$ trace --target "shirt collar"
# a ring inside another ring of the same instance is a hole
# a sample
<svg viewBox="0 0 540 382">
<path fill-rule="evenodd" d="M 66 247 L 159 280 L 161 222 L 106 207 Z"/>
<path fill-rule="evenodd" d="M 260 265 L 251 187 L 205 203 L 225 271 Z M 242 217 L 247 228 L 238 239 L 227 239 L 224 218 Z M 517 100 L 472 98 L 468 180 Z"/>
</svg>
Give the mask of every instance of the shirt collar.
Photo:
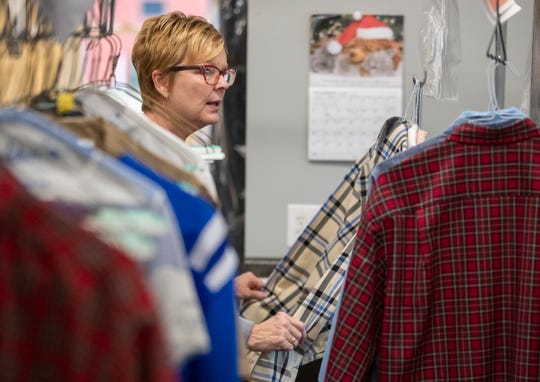
<svg viewBox="0 0 540 382">
<path fill-rule="evenodd" d="M 491 113 L 489 119 L 476 115 L 471 117 L 467 116 L 459 117 L 446 133 L 451 141 L 473 144 L 507 144 L 524 140 L 539 136 L 539 130 L 534 122 L 523 115 L 509 115 L 503 119 L 500 115 L 493 116 Z"/>
<path fill-rule="evenodd" d="M 469 110 L 462 112 L 450 128 L 465 124 L 478 125 L 491 128 L 503 128 L 512 125 L 518 121 L 525 119 L 526 115 L 521 111 L 513 106 L 512 108 L 502 109 L 489 112 L 469 111 Z"/>
</svg>

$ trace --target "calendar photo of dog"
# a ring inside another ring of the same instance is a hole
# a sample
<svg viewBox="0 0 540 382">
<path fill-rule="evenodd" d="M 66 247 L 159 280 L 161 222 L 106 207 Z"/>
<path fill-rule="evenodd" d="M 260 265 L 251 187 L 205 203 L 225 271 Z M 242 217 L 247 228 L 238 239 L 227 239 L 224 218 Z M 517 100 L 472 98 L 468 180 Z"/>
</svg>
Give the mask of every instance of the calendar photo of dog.
<svg viewBox="0 0 540 382">
<path fill-rule="evenodd" d="M 393 77 L 401 74 L 403 58 L 403 16 L 365 15 L 359 12 L 348 15 L 320 15 L 312 17 L 312 37 L 310 53 L 310 69 L 312 73 L 322 73 L 342 77 L 357 77 L 361 78 L 378 77 Z"/>
</svg>

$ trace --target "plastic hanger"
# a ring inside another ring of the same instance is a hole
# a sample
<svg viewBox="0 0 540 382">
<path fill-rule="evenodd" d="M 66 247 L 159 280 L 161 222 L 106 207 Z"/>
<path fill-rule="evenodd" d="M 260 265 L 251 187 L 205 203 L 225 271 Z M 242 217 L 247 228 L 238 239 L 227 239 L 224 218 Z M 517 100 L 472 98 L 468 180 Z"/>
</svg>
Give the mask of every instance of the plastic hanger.
<svg viewBox="0 0 540 382">
<path fill-rule="evenodd" d="M 513 106 L 512 108 L 503 109 L 499 109 L 492 111 L 485 112 L 471 111 L 464 111 L 456 123 L 458 124 L 465 123 L 476 125 L 482 125 L 488 127 L 502 127 L 507 126 L 527 118 L 527 117 L 523 112 Z"/>
</svg>

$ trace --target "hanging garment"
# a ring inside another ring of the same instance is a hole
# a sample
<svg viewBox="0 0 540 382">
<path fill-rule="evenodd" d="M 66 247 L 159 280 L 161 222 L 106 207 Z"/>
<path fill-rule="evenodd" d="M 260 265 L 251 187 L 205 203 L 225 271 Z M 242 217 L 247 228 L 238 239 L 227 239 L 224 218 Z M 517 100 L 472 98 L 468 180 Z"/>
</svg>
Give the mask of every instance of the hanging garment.
<svg viewBox="0 0 540 382">
<path fill-rule="evenodd" d="M 40 11 L 38 2 L 34 1 L 22 2 L 4 1 L 0 7 L 0 27 L 2 31 L 0 38 L 0 77 L 2 81 L 2 91 L 0 95 L 0 104 L 5 105 L 25 103 L 31 98 L 54 87 L 56 76 L 56 70 L 62 61 L 62 45 L 57 40 L 50 38 L 51 33 L 49 23 Z"/>
<path fill-rule="evenodd" d="M 85 65 L 84 56 L 85 58 L 84 51 L 86 48 L 82 34 L 70 35 L 63 44 L 62 47 L 62 57 L 56 78 L 55 89 L 61 92 L 77 88 L 83 85 L 82 83 Z"/>
<path fill-rule="evenodd" d="M 126 166 L 105 155 L 87 142 L 79 139 L 41 114 L 27 110 L 7 110 L 0 111 L 0 155 L 6 166 L 27 188 L 41 199 L 54 205 L 57 210 L 106 242 L 119 248 L 139 264 L 155 298 L 168 347 L 168 357 L 173 364 L 179 364 L 187 358 L 208 350 L 210 341 L 203 322 L 203 316 L 186 256 L 183 241 L 171 206 L 163 189 Z"/>
<path fill-rule="evenodd" d="M 347 245 L 355 235 L 368 191 L 368 182 L 371 169 L 379 162 L 406 149 L 408 144 L 407 125 L 401 118 L 395 117 L 387 120 L 381 130 L 377 141 L 363 158 L 356 162 L 334 192 L 327 200 L 271 274 L 266 285 L 270 293 L 268 297 L 261 301 L 248 301 L 244 303 L 241 312 L 244 317 L 255 322 L 263 321 L 279 311 L 285 311 L 304 322 L 306 326 L 307 338 L 298 348 L 290 352 L 271 352 L 267 353 L 249 352 L 247 356 L 253 370 L 252 377 L 254 381 L 293 381 L 300 365 L 322 357 L 324 351 L 332 317 L 341 287 L 339 280 L 343 278 L 348 265 L 348 254 Z"/>
<path fill-rule="evenodd" d="M 65 128 L 71 131 L 80 137 L 88 138 L 100 149 L 112 156 L 117 157 L 124 154 L 130 154 L 134 155 L 146 165 L 155 169 L 159 169 L 159 172 L 173 180 L 186 191 L 200 196 L 210 202 L 214 202 L 208 191 L 195 175 L 182 169 L 150 151 L 146 150 L 144 146 L 130 138 L 128 134 L 120 130 L 104 119 L 100 117 L 95 118 L 77 117 L 54 117 L 55 121 Z"/>
<path fill-rule="evenodd" d="M 122 252 L 105 244 L 95 236 L 55 211 L 48 203 L 39 201 L 0 163 L 0 275 L 0 380 L 56 381 L 172 381 L 172 371 L 154 304 L 138 266 Z"/>
<path fill-rule="evenodd" d="M 322 359 L 330 333 L 333 318 L 339 302 L 339 298 L 349 263 L 349 259 L 353 249 L 353 243 L 352 239 L 346 246 L 327 273 L 303 301 L 293 316 L 305 323 L 307 337 L 296 349 L 289 351 L 277 351 L 259 354 L 252 351 L 249 355 L 255 363 L 250 381 L 295 381 L 300 370 L 300 366 L 305 365 L 316 360 Z"/>
<path fill-rule="evenodd" d="M 369 381 L 369 368 L 378 356 L 378 378 L 383 381 L 477 381 L 538 380 L 540 376 L 540 331 L 538 325 L 538 291 L 540 287 L 540 259 L 538 252 L 540 192 L 540 131 L 530 119 L 509 118 L 493 113 L 469 115 L 465 112 L 448 131 L 421 151 L 385 167 L 376 177 L 361 221 L 342 296 L 325 381 Z"/>
<path fill-rule="evenodd" d="M 238 256 L 228 241 L 228 228 L 221 214 L 205 201 L 199 198 L 182 191 L 177 185 L 141 163 L 131 156 L 121 156 L 119 160 L 162 186 L 171 201 L 182 234 L 199 298 L 204 314 L 204 319 L 210 338 L 210 350 L 206 353 L 190 358 L 182 367 L 179 373 L 183 382 L 211 381 L 234 382 L 239 381 L 236 322 L 237 313 L 235 303 L 233 280 L 238 268 Z"/>
<path fill-rule="evenodd" d="M 407 150 L 397 154 L 378 164 L 371 172 L 369 183 L 371 187 L 379 175 L 395 165 L 418 153 L 425 151 L 428 147 L 436 144 L 447 138 L 453 131 L 464 123 L 470 122 L 474 120 L 481 121 L 489 120 L 493 128 L 494 122 L 506 125 L 512 124 L 525 119 L 526 117 L 521 111 L 515 108 L 511 108 L 488 114 L 468 111 L 463 113 L 445 132 L 425 141 L 427 132 L 417 128 L 416 144 Z M 331 329 L 329 335 L 319 374 L 319 382 L 324 382 L 334 334 L 336 325 L 337 318 L 342 296 L 340 295 L 337 308 L 332 319 Z M 378 381 L 376 360 L 369 371 L 371 375 L 371 381 Z M 410 134 L 412 130 L 409 126 L 409 132 Z M 409 142 L 411 142 L 411 136 L 409 135 Z"/>
<path fill-rule="evenodd" d="M 370 184 L 373 184 L 379 175 L 388 169 L 412 156 L 425 150 L 429 147 L 446 140 L 452 134 L 454 130 L 464 124 L 471 123 L 475 124 L 482 123 L 488 125 L 492 128 L 500 126 L 507 126 L 522 121 L 528 117 L 517 108 L 512 107 L 507 109 L 498 110 L 494 112 L 488 112 L 464 111 L 450 126 L 446 131 L 429 139 L 425 140 L 420 137 L 424 130 L 418 129 L 418 138 L 423 140 L 416 145 L 401 153 L 397 154 L 386 160 L 378 164 L 371 173 L 370 180 Z"/>
<path fill-rule="evenodd" d="M 78 91 L 75 95 L 76 99 L 83 104 L 84 114 L 89 117 L 100 116 L 130 135 L 132 139 L 144 146 L 147 150 L 168 161 L 179 165 L 185 170 L 194 174 L 204 185 L 217 205 L 218 200 L 216 186 L 208 164 L 181 139 L 152 121 L 143 114 L 134 112 L 107 93 L 96 88 L 87 87 Z"/>
</svg>

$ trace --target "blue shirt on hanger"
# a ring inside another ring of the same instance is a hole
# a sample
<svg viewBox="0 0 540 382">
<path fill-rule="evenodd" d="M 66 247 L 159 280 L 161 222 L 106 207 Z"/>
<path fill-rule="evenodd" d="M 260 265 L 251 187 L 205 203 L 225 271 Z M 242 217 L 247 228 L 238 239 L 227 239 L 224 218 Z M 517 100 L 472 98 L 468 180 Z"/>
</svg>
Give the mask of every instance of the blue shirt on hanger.
<svg viewBox="0 0 540 382">
<path fill-rule="evenodd" d="M 171 202 L 184 241 L 196 288 L 204 314 L 212 348 L 209 353 L 197 356 L 188 361 L 178 373 L 183 382 L 195 381 L 239 381 L 236 318 L 236 309 L 233 282 L 238 266 L 238 256 L 228 241 L 228 228 L 221 214 L 207 202 L 182 190 L 178 185 L 145 166 L 132 156 L 126 155 L 118 159 L 163 187 Z"/>
</svg>

